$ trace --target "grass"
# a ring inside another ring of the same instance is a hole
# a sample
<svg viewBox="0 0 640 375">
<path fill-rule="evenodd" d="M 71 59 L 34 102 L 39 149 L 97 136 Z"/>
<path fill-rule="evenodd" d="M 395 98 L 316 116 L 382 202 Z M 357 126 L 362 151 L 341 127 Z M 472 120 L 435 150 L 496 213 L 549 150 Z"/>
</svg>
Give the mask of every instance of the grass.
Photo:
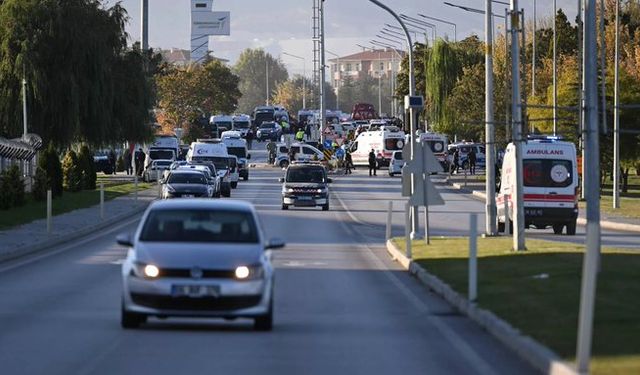
<svg viewBox="0 0 640 375">
<path fill-rule="evenodd" d="M 537 240 L 527 240 L 527 252 L 517 253 L 511 251 L 511 238 L 478 238 L 478 306 L 492 311 L 516 327 L 549 347 L 568 361 L 574 361 L 575 353 L 583 253 L 583 246 Z M 594 325 L 592 374 L 629 373 L 640 374 L 640 252 L 620 249 L 603 249 L 601 268 L 598 278 L 596 309 Z M 434 238 L 428 247 L 422 240 L 413 244 L 414 259 L 423 267 L 440 278 L 461 294 L 466 295 L 467 289 L 468 238 Z M 400 248 L 404 248 L 404 241 L 397 238 L 396 243 Z"/>
<path fill-rule="evenodd" d="M 27 194 L 27 201 L 25 205 L 20 207 L 15 207 L 9 210 L 1 211 L 0 220 L 0 230 L 27 223 L 40 219 L 46 218 L 46 201 L 35 201 Z M 54 199 L 52 203 L 52 215 L 57 215 L 75 210 L 100 204 L 100 194 L 99 190 L 87 190 L 73 193 L 66 192 L 60 197 Z M 105 186 L 105 201 L 134 192 L 135 188 L 133 183 L 114 183 Z M 139 182 L 138 189 L 145 190 L 153 185 Z"/>
</svg>

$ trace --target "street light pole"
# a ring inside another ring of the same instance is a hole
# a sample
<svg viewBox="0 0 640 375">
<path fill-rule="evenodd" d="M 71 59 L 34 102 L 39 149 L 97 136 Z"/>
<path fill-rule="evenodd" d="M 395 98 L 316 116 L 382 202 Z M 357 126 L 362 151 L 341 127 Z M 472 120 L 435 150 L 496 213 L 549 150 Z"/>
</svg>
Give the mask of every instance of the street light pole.
<svg viewBox="0 0 640 375">
<path fill-rule="evenodd" d="M 556 32 L 557 24 L 557 0 L 553 0 L 553 33 L 552 31 L 553 37 L 552 49 L 553 57 L 552 61 L 553 99 L 553 136 L 557 135 L 557 30 Z"/>
<path fill-rule="evenodd" d="M 533 24 L 532 47 L 532 76 L 531 74 L 532 80 L 532 96 L 536 96 L 536 60 L 536 41 L 537 19 L 537 1 L 533 0 Z"/>
<path fill-rule="evenodd" d="M 270 102 L 270 98 L 269 77 L 269 67 L 268 56 L 266 52 L 265 53 L 265 60 L 266 80 L 266 99 L 265 101 L 267 106 L 268 106 Z"/>
<path fill-rule="evenodd" d="M 325 35 L 324 12 L 324 1 L 326 0 L 321 0 L 319 4 L 320 28 L 320 80 L 319 84 L 320 102 L 320 126 L 321 142 L 324 143 L 325 137 L 326 114 L 325 101 L 325 89 L 324 87 L 326 78 L 325 75 L 326 74 L 325 67 Z"/>
<path fill-rule="evenodd" d="M 303 62 L 303 78 L 302 82 L 303 90 L 303 108 L 306 109 L 306 59 L 303 57 L 291 54 L 286 52 L 282 52 L 282 54 L 291 57 L 302 60 Z"/>
<path fill-rule="evenodd" d="M 457 42 L 457 24 L 453 22 L 448 21 L 438 18 L 422 14 L 418 14 L 419 16 L 424 18 L 426 19 L 430 19 L 436 21 L 437 21 L 453 26 L 454 34 L 454 42 Z"/>
<path fill-rule="evenodd" d="M 524 225 L 523 186 L 522 146 L 523 142 L 522 131 L 522 112 L 520 86 L 520 53 L 518 33 L 520 30 L 520 17 L 518 13 L 518 0 L 511 0 L 510 12 L 511 20 L 511 59 L 512 81 L 512 137 L 515 148 L 515 163 L 514 174 L 516 178 L 515 190 L 512 194 L 513 216 L 514 220 L 513 225 L 513 250 L 520 251 L 525 251 Z M 508 220 L 505 220 L 505 224 L 508 224 Z"/>
<path fill-rule="evenodd" d="M 495 191 L 495 131 L 493 101 L 493 43 L 492 4 L 492 0 L 486 0 L 485 21 L 485 123 L 485 140 L 486 160 L 485 164 L 486 178 L 485 190 L 486 196 L 485 208 L 486 226 L 486 234 L 491 236 L 496 234 L 496 214 Z"/>
<path fill-rule="evenodd" d="M 585 127 L 586 143 L 585 176 L 586 182 L 585 186 L 587 205 L 586 220 L 586 249 L 583 262 L 580 306 L 577 347 L 576 355 L 577 371 L 582 374 L 588 374 L 591 351 L 594 309 L 595 303 L 597 273 L 600 253 L 600 234 L 599 179 L 600 175 L 599 152 L 597 59 L 596 16 L 596 0 L 583 0 L 585 12 L 584 23 L 585 58 L 584 62 L 585 80 Z"/>
<path fill-rule="evenodd" d="M 406 26 L 400 17 L 392 10 L 387 6 L 377 0 L 368 0 L 371 2 L 391 14 L 400 24 L 405 34 L 408 48 L 409 82 L 409 96 L 415 96 L 415 82 L 413 58 L 413 45 L 410 34 Z M 409 108 L 411 140 L 410 147 L 411 159 L 413 162 L 415 155 L 415 139 L 416 127 L 415 108 Z M 420 237 L 419 232 L 418 207 L 412 207 L 411 209 L 412 225 L 411 238 L 415 239 Z M 412 180 L 411 192 L 414 193 L 416 187 L 415 180 Z"/>
<path fill-rule="evenodd" d="M 148 0 L 141 0 L 141 45 L 142 51 L 147 51 L 149 47 L 148 46 Z"/>
</svg>

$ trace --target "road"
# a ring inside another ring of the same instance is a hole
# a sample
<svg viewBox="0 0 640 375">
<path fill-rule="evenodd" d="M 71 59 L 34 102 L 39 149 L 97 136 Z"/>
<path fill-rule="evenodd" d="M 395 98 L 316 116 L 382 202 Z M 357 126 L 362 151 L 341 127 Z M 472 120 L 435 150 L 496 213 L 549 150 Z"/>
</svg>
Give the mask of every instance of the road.
<svg viewBox="0 0 640 375">
<path fill-rule="evenodd" d="M 285 237 L 289 246 L 274 257 L 277 269 L 274 332 L 253 332 L 251 322 L 242 320 L 230 322 L 213 320 L 153 319 L 139 330 L 122 330 L 119 325 L 120 280 L 119 265 L 126 251 L 114 244 L 114 235 L 133 227 L 133 220 L 41 256 L 0 265 L 0 360 L 3 374 L 231 374 L 471 374 L 528 374 L 534 371 L 485 332 L 421 286 L 390 260 L 382 246 L 382 227 L 356 221 L 384 216 L 384 194 L 393 191 L 395 183 L 386 177 L 337 177 L 331 211 L 300 209 L 281 211 L 278 178 L 283 172 L 275 169 L 258 169 L 233 192 L 233 198 L 251 201 L 258 208 L 268 235 Z M 462 230 L 450 229 L 452 234 L 462 234 Z"/>
</svg>

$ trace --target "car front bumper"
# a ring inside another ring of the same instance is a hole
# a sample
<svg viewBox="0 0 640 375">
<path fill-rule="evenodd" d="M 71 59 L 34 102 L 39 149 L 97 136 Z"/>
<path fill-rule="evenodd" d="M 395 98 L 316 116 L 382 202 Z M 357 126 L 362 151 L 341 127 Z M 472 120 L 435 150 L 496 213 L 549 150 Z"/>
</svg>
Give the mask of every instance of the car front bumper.
<svg viewBox="0 0 640 375">
<path fill-rule="evenodd" d="M 283 197 L 283 204 L 287 205 L 291 205 L 301 207 L 309 207 L 320 206 L 324 205 L 328 203 L 328 198 L 325 194 L 322 195 L 312 196 L 308 198 L 304 198 L 307 196 L 300 196 L 292 195 L 288 194 Z"/>
</svg>

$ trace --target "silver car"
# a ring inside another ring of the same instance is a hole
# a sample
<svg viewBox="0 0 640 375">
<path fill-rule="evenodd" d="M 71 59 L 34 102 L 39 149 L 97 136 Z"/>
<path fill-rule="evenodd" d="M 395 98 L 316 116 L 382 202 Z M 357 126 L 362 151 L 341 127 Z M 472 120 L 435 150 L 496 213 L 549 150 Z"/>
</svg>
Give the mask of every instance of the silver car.
<svg viewBox="0 0 640 375">
<path fill-rule="evenodd" d="M 144 323 L 149 316 L 163 317 L 217 317 L 231 319 L 242 317 L 254 319 L 254 328 L 258 330 L 271 330 L 273 322 L 273 296 L 274 272 L 271 262 L 271 250 L 284 247 L 284 241 L 277 239 L 266 241 L 255 209 L 251 204 L 238 201 L 217 201 L 197 199 L 156 201 L 147 209 L 135 233 L 118 235 L 117 243 L 130 248 L 122 267 L 123 292 L 122 297 L 121 324 L 123 328 L 135 328 Z"/>
</svg>

